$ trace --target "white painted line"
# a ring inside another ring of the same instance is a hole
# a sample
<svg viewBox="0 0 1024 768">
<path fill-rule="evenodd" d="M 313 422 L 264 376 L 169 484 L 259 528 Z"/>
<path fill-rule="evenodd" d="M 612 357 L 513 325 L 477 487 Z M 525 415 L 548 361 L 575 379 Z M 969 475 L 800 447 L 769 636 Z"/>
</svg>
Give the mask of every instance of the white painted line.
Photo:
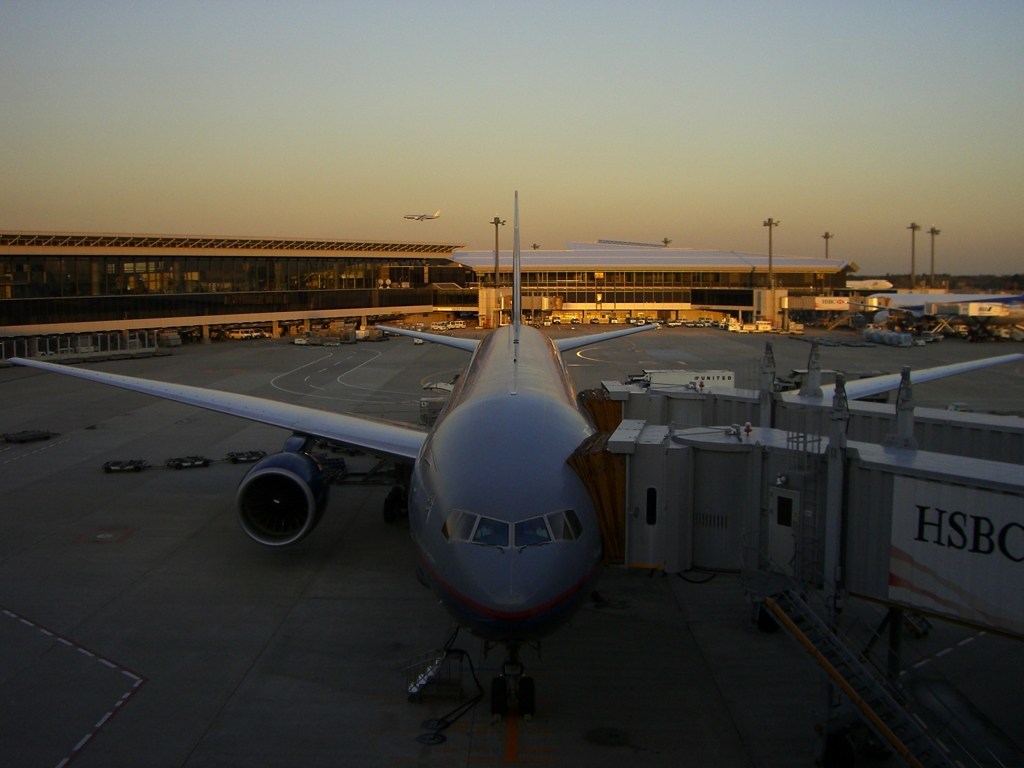
<svg viewBox="0 0 1024 768">
<path fill-rule="evenodd" d="M 924 660 L 919 662 L 913 665 L 913 668 L 918 668 L 925 665 L 929 663 L 929 662 L 928 658 Z"/>
<path fill-rule="evenodd" d="M 121 706 L 124 702 L 123 698 L 122 700 L 117 701 L 114 706 L 115 709 Z"/>
<path fill-rule="evenodd" d="M 958 646 L 964 646 L 969 643 L 973 641 L 975 639 L 972 635 L 972 637 L 965 638 L 965 639 L 957 643 Z"/>
<path fill-rule="evenodd" d="M 73 748 L 72 752 L 76 752 L 80 750 L 91 737 L 92 735 L 91 733 L 83 737 L 77 745 Z"/>
<path fill-rule="evenodd" d="M 137 681 L 133 684 L 133 688 L 136 688 L 143 683 L 141 679 L 137 679 Z"/>
<path fill-rule="evenodd" d="M 35 625 L 31 622 L 26 619 L 22 618 L 21 617 L 20 622 L 30 627 L 35 627 Z"/>
<path fill-rule="evenodd" d="M 937 745 L 945 752 L 948 753 L 949 751 L 948 747 L 942 742 L 937 738 L 933 739 Z"/>
<path fill-rule="evenodd" d="M 325 372 L 327 369 L 328 368 L 324 368 L 317 372 L 320 373 Z"/>
<path fill-rule="evenodd" d="M 985 631 L 980 631 L 977 636 L 980 637 L 987 634 Z"/>
<path fill-rule="evenodd" d="M 90 657 L 94 657 L 94 654 L 83 648 L 79 647 L 77 649 L 79 652 L 84 654 Z"/>
<path fill-rule="evenodd" d="M 69 762 L 69 758 L 64 758 L 62 761 L 55 766 L 55 768 L 62 768 Z"/>
<path fill-rule="evenodd" d="M 101 719 L 94 727 L 95 730 L 101 728 L 104 723 L 112 716 L 113 712 L 107 712 Z"/>
<path fill-rule="evenodd" d="M 72 646 L 72 643 L 67 640 L 63 638 L 58 638 L 59 642 L 68 646 Z"/>
<path fill-rule="evenodd" d="M 123 674 L 137 681 L 141 681 L 141 678 L 125 670 L 121 670 Z"/>
<path fill-rule="evenodd" d="M 954 649 L 952 648 L 947 648 L 935 654 L 935 658 L 940 658 L 945 655 L 949 653 Z"/>
<path fill-rule="evenodd" d="M 118 668 L 114 664 L 104 659 L 100 658 L 99 661 L 110 668 L 114 669 Z"/>
<path fill-rule="evenodd" d="M 53 633 L 45 629 L 40 627 L 40 631 L 44 634 L 48 636 L 53 636 Z"/>
<path fill-rule="evenodd" d="M 923 730 L 927 731 L 927 726 L 922 719 L 915 714 L 913 714 L 912 717 L 920 726 Z"/>
<path fill-rule="evenodd" d="M 9 611 L 5 609 L 4 608 L 3 613 L 6 615 L 12 618 L 17 618 L 17 616 Z"/>
<path fill-rule="evenodd" d="M 304 383 L 306 380 L 307 382 L 310 377 L 311 376 L 307 376 L 304 379 Z"/>
<path fill-rule="evenodd" d="M 130 692 L 126 692 L 122 697 L 122 700 L 124 700 L 128 698 L 131 694 Z"/>
</svg>

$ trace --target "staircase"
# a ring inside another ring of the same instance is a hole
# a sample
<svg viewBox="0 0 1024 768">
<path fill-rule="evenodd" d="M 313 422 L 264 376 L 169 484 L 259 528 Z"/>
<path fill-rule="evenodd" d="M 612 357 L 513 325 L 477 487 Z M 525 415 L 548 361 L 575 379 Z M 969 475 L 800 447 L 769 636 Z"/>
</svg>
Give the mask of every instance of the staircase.
<svg viewBox="0 0 1024 768">
<path fill-rule="evenodd" d="M 876 733 L 882 739 L 913 768 L 949 767 L 969 765 L 975 762 L 965 753 L 962 761 L 942 742 L 929 736 L 923 721 L 908 712 L 896 699 L 895 691 L 871 672 L 828 626 L 824 620 L 802 599 L 793 587 L 773 597 L 765 597 L 764 602 L 777 619 L 814 658 L 835 683 L 861 712 L 863 718 Z"/>
</svg>

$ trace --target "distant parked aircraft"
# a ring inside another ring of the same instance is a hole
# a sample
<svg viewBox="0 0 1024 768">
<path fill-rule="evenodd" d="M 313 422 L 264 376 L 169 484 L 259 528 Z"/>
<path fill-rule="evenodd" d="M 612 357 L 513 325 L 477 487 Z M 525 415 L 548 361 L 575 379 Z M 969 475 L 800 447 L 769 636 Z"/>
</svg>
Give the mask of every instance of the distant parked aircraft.
<svg viewBox="0 0 1024 768">
<path fill-rule="evenodd" d="M 955 319 L 975 327 L 1024 324 L 1024 294 L 963 294 L 909 293 L 900 294 L 876 293 L 867 298 L 868 304 L 878 309 L 873 322 L 880 324 L 887 321 L 891 312 L 901 312 L 917 318 L 939 319 L 951 322 Z"/>
<path fill-rule="evenodd" d="M 847 280 L 846 287 L 853 290 L 864 290 L 883 291 L 893 288 L 893 284 L 890 281 L 881 279 L 867 279 L 863 280 Z"/>
<path fill-rule="evenodd" d="M 440 209 L 432 215 L 428 214 L 409 214 L 404 216 L 405 219 L 419 221 L 432 220 L 440 217 Z"/>
</svg>

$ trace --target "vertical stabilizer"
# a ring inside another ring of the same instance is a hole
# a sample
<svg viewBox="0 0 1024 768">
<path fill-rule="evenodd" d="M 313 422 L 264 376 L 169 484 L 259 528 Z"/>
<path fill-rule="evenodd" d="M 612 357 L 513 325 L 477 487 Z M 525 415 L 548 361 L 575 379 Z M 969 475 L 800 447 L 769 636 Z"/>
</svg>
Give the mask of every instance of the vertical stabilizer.
<svg viewBox="0 0 1024 768">
<path fill-rule="evenodd" d="M 515 192 L 514 215 L 513 264 L 512 263 L 513 281 L 512 324 L 518 327 L 521 322 L 522 311 L 521 292 L 520 234 L 519 227 L 518 190 Z"/>
</svg>

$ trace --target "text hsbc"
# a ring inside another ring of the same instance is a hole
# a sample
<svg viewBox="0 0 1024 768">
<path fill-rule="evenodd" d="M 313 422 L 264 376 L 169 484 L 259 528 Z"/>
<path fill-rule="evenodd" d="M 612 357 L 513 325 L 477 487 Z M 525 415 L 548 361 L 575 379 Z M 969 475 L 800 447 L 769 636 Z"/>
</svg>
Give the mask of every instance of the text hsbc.
<svg viewBox="0 0 1024 768">
<path fill-rule="evenodd" d="M 959 511 L 951 513 L 940 509 L 922 505 L 915 505 L 918 510 L 918 521 L 916 541 L 927 542 L 950 548 L 986 555 L 991 555 L 997 550 L 1008 559 L 1018 563 L 1024 561 L 1024 525 L 1016 522 L 1007 523 L 996 532 L 996 526 L 990 518 L 982 515 L 969 515 Z M 928 538 L 927 534 L 934 533 L 934 538 Z M 943 540 L 944 528 L 947 532 Z"/>
</svg>

